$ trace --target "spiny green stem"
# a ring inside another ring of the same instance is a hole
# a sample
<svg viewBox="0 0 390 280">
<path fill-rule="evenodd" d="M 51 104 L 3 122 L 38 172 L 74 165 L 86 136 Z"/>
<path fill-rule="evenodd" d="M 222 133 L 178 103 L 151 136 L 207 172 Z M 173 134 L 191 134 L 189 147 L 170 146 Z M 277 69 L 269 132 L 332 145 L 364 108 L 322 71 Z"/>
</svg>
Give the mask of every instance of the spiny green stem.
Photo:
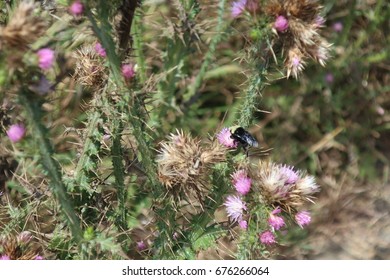
<svg viewBox="0 0 390 280">
<path fill-rule="evenodd" d="M 79 220 L 70 202 L 71 200 L 67 194 L 65 185 L 62 179 L 62 175 L 60 171 L 60 167 L 57 161 L 53 159 L 53 154 L 54 152 L 50 142 L 47 136 L 46 130 L 42 125 L 40 117 L 42 112 L 40 105 L 37 101 L 29 97 L 34 96 L 34 94 L 22 89 L 19 93 L 20 100 L 26 111 L 28 120 L 33 131 L 32 135 L 39 144 L 39 149 L 43 166 L 47 172 L 50 179 L 50 183 L 49 186 L 60 205 L 65 218 L 74 239 L 77 243 L 81 242 L 83 238 Z"/>
<path fill-rule="evenodd" d="M 184 76 L 182 72 L 186 71 L 185 67 L 184 67 L 191 51 L 191 47 L 193 44 L 191 30 L 185 27 L 180 33 L 176 32 L 175 35 L 167 40 L 167 45 L 163 68 L 166 72 L 165 78 L 158 85 L 158 92 L 155 96 L 155 99 L 159 101 L 162 105 L 160 109 L 151 114 L 151 122 L 154 124 L 159 123 L 166 118 L 168 110 L 171 109 L 179 111 L 180 110 L 177 104 L 176 90 L 177 91 L 176 83 Z M 183 25 L 187 26 L 188 24 L 193 22 L 200 10 L 197 1 L 190 0 L 188 1 L 181 1 L 185 14 L 185 18 L 182 23 Z"/>
<path fill-rule="evenodd" d="M 134 23 L 132 27 L 133 31 L 132 34 L 134 41 L 134 50 L 136 57 L 138 67 L 139 79 L 141 84 L 145 83 L 147 79 L 146 77 L 146 73 L 145 56 L 143 50 L 143 46 L 142 37 L 144 33 L 141 16 L 140 17 L 140 13 L 137 13 L 134 18 Z"/>
<path fill-rule="evenodd" d="M 224 33 L 223 32 L 230 23 L 224 24 L 223 16 L 225 11 L 224 6 L 225 8 L 225 0 L 221 0 L 219 3 L 218 12 L 218 21 L 216 29 L 216 34 L 213 38 L 210 44 L 208 51 L 205 56 L 204 60 L 202 64 L 199 72 L 194 81 L 190 86 L 188 92 L 184 96 L 184 102 L 189 101 L 196 93 L 200 86 L 201 86 L 207 70 L 214 55 L 216 48 L 218 44 L 222 39 Z"/>
<path fill-rule="evenodd" d="M 152 195 L 155 201 L 160 201 L 164 193 L 164 189 L 159 182 L 157 176 L 157 172 L 155 164 L 153 160 L 154 156 L 151 151 L 149 142 L 144 132 L 146 115 L 140 102 L 134 91 L 127 90 L 123 79 L 120 73 L 120 62 L 115 50 L 115 45 L 111 37 L 107 31 L 110 29 L 107 21 L 101 19 L 101 26 L 99 27 L 92 13 L 87 10 L 87 15 L 92 24 L 94 32 L 101 42 L 103 46 L 107 51 L 108 60 L 112 73 L 108 88 L 121 96 L 121 101 L 115 106 L 118 114 L 126 116 L 133 129 L 133 135 L 135 136 L 138 146 L 138 158 L 142 163 L 151 186 Z M 161 244 L 167 245 L 166 240 L 172 236 L 174 225 L 174 212 L 170 203 L 159 203 L 163 206 L 155 210 L 156 214 L 160 217 L 157 222 L 157 226 L 160 233 Z M 170 249 L 163 246 L 157 255 L 164 256 Z"/>
<path fill-rule="evenodd" d="M 191 222 L 193 226 L 191 230 L 191 241 L 193 242 L 203 235 L 207 226 L 214 218 L 214 214 L 217 208 L 221 206 L 223 201 L 223 198 L 229 189 L 230 187 L 229 176 L 228 174 L 229 172 L 227 164 L 223 165 L 220 165 L 216 167 L 213 173 L 213 185 L 214 187 L 204 205 L 205 211 L 202 213 L 194 217 Z"/>
<path fill-rule="evenodd" d="M 88 18 L 92 25 L 92 28 L 95 34 L 98 38 L 102 45 L 106 50 L 112 76 L 118 86 L 123 87 L 124 83 L 123 79 L 121 76 L 120 67 L 121 63 L 119 57 L 116 53 L 115 44 L 111 36 L 109 35 L 110 29 L 109 27 L 110 25 L 107 19 L 102 16 L 99 18 L 101 22 L 101 27 L 99 27 L 91 11 L 87 8 L 86 14 Z M 103 0 L 99 2 L 104 2 Z"/>
<path fill-rule="evenodd" d="M 119 224 L 122 229 L 127 229 L 126 213 L 126 209 L 125 204 L 127 195 L 124 183 L 124 167 L 122 159 L 123 152 L 122 151 L 121 141 L 121 137 L 123 129 L 123 124 L 121 120 L 115 120 L 113 126 L 114 127 L 111 151 L 112 159 L 113 169 L 117 191 L 118 202 L 119 214 Z"/>
<path fill-rule="evenodd" d="M 110 67 L 112 71 L 112 75 L 108 86 L 109 90 L 113 90 L 123 98 L 117 105 L 118 112 L 127 116 L 127 118 L 132 125 L 134 131 L 134 135 L 138 143 L 138 147 L 140 159 L 143 163 L 150 181 L 154 185 L 159 185 L 158 181 L 155 174 L 157 174 L 152 158 L 154 158 L 149 148 L 150 146 L 148 142 L 145 138 L 143 121 L 145 118 L 145 113 L 142 111 L 140 102 L 134 92 L 127 90 L 123 78 L 120 74 L 119 65 L 119 59 L 115 52 L 115 45 L 110 35 L 103 31 L 108 29 L 107 24 L 110 24 L 107 22 L 102 22 L 102 26 L 101 28 L 97 26 L 96 21 L 91 13 L 88 13 L 88 17 L 92 23 L 94 32 L 102 42 L 103 47 L 109 51 L 107 54 Z"/>
<path fill-rule="evenodd" d="M 88 166 L 91 167 L 91 163 L 92 159 L 89 151 L 94 149 L 96 139 L 93 135 L 96 130 L 101 119 L 101 113 L 97 110 L 89 114 L 84 141 L 85 141 L 83 145 L 83 150 L 79 159 L 76 166 L 74 174 L 74 183 L 68 186 L 72 189 L 76 187 L 83 191 L 87 191 L 87 193 L 92 194 L 93 192 L 89 185 L 88 180 L 89 182 L 89 177 L 87 173 L 89 171 L 85 168 Z M 93 104 L 96 103 L 94 98 Z M 83 183 L 87 181 L 87 184 Z"/>
<path fill-rule="evenodd" d="M 249 127 L 253 122 L 255 118 L 255 114 L 258 110 L 259 100 L 260 102 L 261 92 L 265 86 L 264 79 L 265 81 L 265 76 L 267 72 L 268 62 L 268 57 L 262 62 L 258 61 L 258 58 L 254 58 L 257 60 L 253 70 L 253 75 L 250 80 L 248 88 L 247 88 L 240 112 L 240 116 L 238 119 L 238 124 L 243 127 Z"/>
</svg>

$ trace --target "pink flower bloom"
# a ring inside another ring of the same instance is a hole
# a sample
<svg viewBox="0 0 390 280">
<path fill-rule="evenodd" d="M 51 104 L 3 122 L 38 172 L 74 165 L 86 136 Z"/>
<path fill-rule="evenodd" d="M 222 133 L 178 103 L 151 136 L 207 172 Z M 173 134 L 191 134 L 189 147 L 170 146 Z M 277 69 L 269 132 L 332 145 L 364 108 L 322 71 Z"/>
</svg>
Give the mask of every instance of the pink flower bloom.
<svg viewBox="0 0 390 280">
<path fill-rule="evenodd" d="M 261 243 L 265 244 L 266 245 L 270 245 L 276 243 L 275 236 L 271 231 L 267 230 L 260 234 L 259 238 Z"/>
<path fill-rule="evenodd" d="M 122 74 L 126 79 L 130 79 L 134 77 L 135 76 L 135 72 L 134 67 L 132 64 L 123 64 L 121 70 L 122 70 Z"/>
<path fill-rule="evenodd" d="M 302 228 L 307 225 L 311 222 L 311 217 L 309 212 L 307 211 L 300 211 L 295 215 L 295 219 L 298 225 Z"/>
<path fill-rule="evenodd" d="M 299 57 L 295 56 L 294 58 L 293 56 L 292 62 L 293 66 L 297 68 L 299 68 L 301 61 Z"/>
<path fill-rule="evenodd" d="M 238 193 L 242 195 L 246 195 L 249 191 L 251 187 L 251 178 L 249 178 L 245 170 L 237 170 L 232 176 L 233 180 L 233 184 Z"/>
<path fill-rule="evenodd" d="M 7 134 L 10 140 L 15 143 L 21 140 L 25 134 L 25 128 L 23 124 L 14 124 L 16 125 L 12 125 L 7 132 Z"/>
<path fill-rule="evenodd" d="M 271 213 L 271 214 L 276 215 L 280 213 L 281 213 L 282 210 L 281 209 L 278 205 Z"/>
<path fill-rule="evenodd" d="M 147 244 L 143 241 L 138 241 L 137 243 L 137 247 L 136 245 L 138 251 L 142 251 L 146 249 L 147 248 Z"/>
<path fill-rule="evenodd" d="M 243 220 L 242 219 L 239 223 L 239 227 L 242 229 L 247 229 L 248 225 L 247 221 Z"/>
<path fill-rule="evenodd" d="M 317 16 L 315 20 L 315 27 L 323 27 L 324 24 L 326 20 L 325 19 L 325 18 L 321 16 Z"/>
<path fill-rule="evenodd" d="M 332 27 L 335 32 L 341 32 L 343 29 L 343 24 L 341 22 L 338 22 L 334 23 Z"/>
<path fill-rule="evenodd" d="M 96 43 L 95 46 L 95 51 L 102 57 L 106 57 L 106 52 L 105 50 L 100 43 Z"/>
<path fill-rule="evenodd" d="M 220 144 L 226 146 L 224 147 L 232 148 L 236 148 L 238 144 L 237 143 L 234 139 L 231 138 L 231 133 L 229 129 L 228 128 L 224 128 L 217 134 L 217 138 Z"/>
<path fill-rule="evenodd" d="M 289 24 L 287 19 L 283 16 L 281 15 L 277 17 L 274 23 L 274 28 L 279 32 L 285 32 L 288 28 Z"/>
<path fill-rule="evenodd" d="M 280 230 L 284 225 L 285 227 L 285 223 L 283 218 L 276 215 L 272 214 L 272 211 L 268 220 L 269 225 L 276 230 Z"/>
<path fill-rule="evenodd" d="M 258 4 L 257 0 L 248 0 L 246 5 L 246 9 L 251 12 L 256 12 L 256 11 L 258 8 Z"/>
<path fill-rule="evenodd" d="M 10 260 L 10 257 L 7 255 L 1 255 L 0 258 L 0 260 Z"/>
<path fill-rule="evenodd" d="M 42 256 L 38 255 L 35 257 L 35 260 L 44 260 L 44 258 Z"/>
<path fill-rule="evenodd" d="M 281 172 L 283 177 L 286 179 L 285 183 L 288 184 L 295 184 L 299 178 L 298 173 L 294 171 L 293 167 L 285 165 L 280 168 L 280 172 Z"/>
<path fill-rule="evenodd" d="M 245 202 L 242 201 L 240 197 L 236 196 L 228 196 L 224 204 L 226 207 L 227 215 L 231 218 L 234 223 L 234 221 L 238 221 L 238 222 L 242 220 L 243 212 L 243 211 L 247 209 Z"/>
<path fill-rule="evenodd" d="M 334 77 L 332 73 L 327 73 L 325 76 L 325 80 L 328 84 L 332 84 L 334 81 Z"/>
<path fill-rule="evenodd" d="M 234 1 L 232 4 L 231 11 L 231 15 L 234 19 L 235 18 L 241 15 L 245 9 L 246 3 L 247 5 L 247 0 L 237 0 L 239 1 Z"/>
<path fill-rule="evenodd" d="M 37 53 L 39 62 L 39 66 L 42 70 L 46 70 L 50 69 L 53 65 L 55 58 L 55 54 L 53 50 L 49 48 L 41 48 Z"/>
<path fill-rule="evenodd" d="M 83 12 L 84 8 L 82 3 L 78 0 L 77 0 L 73 2 L 69 8 L 69 12 L 73 15 L 76 16 L 80 16 Z"/>
</svg>

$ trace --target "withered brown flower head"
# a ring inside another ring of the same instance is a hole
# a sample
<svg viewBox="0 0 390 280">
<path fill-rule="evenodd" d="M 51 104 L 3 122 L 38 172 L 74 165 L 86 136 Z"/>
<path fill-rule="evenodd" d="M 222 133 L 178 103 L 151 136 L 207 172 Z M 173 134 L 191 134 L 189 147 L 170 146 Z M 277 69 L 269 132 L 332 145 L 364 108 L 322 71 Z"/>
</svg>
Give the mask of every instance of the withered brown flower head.
<svg viewBox="0 0 390 280">
<path fill-rule="evenodd" d="M 288 22 L 288 28 L 283 32 L 278 32 L 275 30 L 282 45 L 282 53 L 285 58 L 284 63 L 287 73 L 287 78 L 291 75 L 296 78 L 304 68 L 307 58 L 310 58 L 324 66 L 326 61 L 329 57 L 329 50 L 331 46 L 324 38 L 320 36 L 319 32 L 324 20 L 320 15 L 322 7 L 317 0 L 270 0 L 265 10 L 268 15 L 272 18 L 276 18 L 281 15 L 286 18 Z"/>
<path fill-rule="evenodd" d="M 250 172 L 250 176 L 252 179 L 253 188 L 257 190 L 262 196 L 259 200 L 265 200 L 270 205 L 274 207 L 280 207 L 285 211 L 291 214 L 297 212 L 298 208 L 307 202 L 313 202 L 313 198 L 312 195 L 319 190 L 319 186 L 316 183 L 314 177 L 307 175 L 300 171 L 294 171 L 293 168 L 278 164 L 266 161 L 260 161 L 255 165 L 251 166 Z"/>
<path fill-rule="evenodd" d="M 4 47 L 14 50 L 18 50 L 23 51 L 27 49 L 29 44 L 34 42 L 45 32 L 46 26 L 45 21 L 39 17 L 34 14 L 35 7 L 34 1 L 22 1 L 19 5 L 15 10 L 8 23 L 5 27 L 0 27 L 0 47 L 1 51 Z"/>
<path fill-rule="evenodd" d="M 171 134 L 168 141 L 162 142 L 157 159 L 159 180 L 166 187 L 168 191 L 172 192 L 176 195 L 183 195 L 190 196 L 193 194 L 200 199 L 207 193 L 207 180 L 214 164 L 224 161 L 226 149 L 214 141 L 210 143 L 204 144 L 198 139 L 193 138 L 189 135 L 177 130 L 176 134 Z"/>
<path fill-rule="evenodd" d="M 39 254 L 39 250 L 38 246 L 29 240 L 23 240 L 23 236 L 20 235 L 16 237 L 14 236 L 10 236 L 0 239 L 0 246 L 2 249 L 2 254 L 8 257 L 12 260 L 35 260 Z"/>
<path fill-rule="evenodd" d="M 74 77 L 76 81 L 82 85 L 96 90 L 102 88 L 104 84 L 107 79 L 107 71 L 105 67 L 102 62 L 101 58 L 95 50 L 93 46 L 85 46 L 78 50 L 74 55 L 76 62 Z"/>
</svg>

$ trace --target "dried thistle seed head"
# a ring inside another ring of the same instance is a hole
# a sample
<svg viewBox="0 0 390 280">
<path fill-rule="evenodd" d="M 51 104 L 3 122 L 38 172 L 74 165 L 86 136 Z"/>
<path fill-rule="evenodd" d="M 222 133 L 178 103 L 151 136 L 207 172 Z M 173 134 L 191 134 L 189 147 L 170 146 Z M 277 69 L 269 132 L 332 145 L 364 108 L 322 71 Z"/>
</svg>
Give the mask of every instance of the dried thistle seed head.
<svg viewBox="0 0 390 280">
<path fill-rule="evenodd" d="M 297 78 L 299 74 L 303 71 L 305 65 L 304 56 L 300 49 L 295 47 L 296 48 L 289 49 L 285 60 L 285 66 L 287 70 L 287 76 L 288 78 L 291 74 L 294 78 Z"/>
<path fill-rule="evenodd" d="M 306 175 L 300 171 L 295 171 L 293 167 L 267 162 L 260 161 L 257 165 L 251 167 L 251 175 L 253 187 L 259 191 L 269 204 L 275 207 L 280 206 L 285 211 L 291 214 L 297 212 L 297 208 L 304 204 L 307 201 L 312 202 L 312 195 L 319 190 L 319 186 L 315 182 L 314 177 Z"/>
<path fill-rule="evenodd" d="M 1 238 L 0 243 L 0 247 L 2 247 L 2 255 L 7 257 L 12 260 L 35 260 L 38 255 L 38 251 L 39 251 L 36 245 L 30 242 L 26 243 L 22 242 L 19 241 L 17 237 L 12 236 L 8 236 L 8 237 Z"/>
<path fill-rule="evenodd" d="M 286 1 L 282 1 L 284 6 L 284 9 L 289 12 L 289 16 L 292 16 L 306 22 L 311 22 L 315 20 L 321 8 L 322 8 L 317 0 L 288 0 Z"/>
<path fill-rule="evenodd" d="M 294 17 L 302 20 L 307 22 L 314 21 L 320 10 L 322 8 L 316 0 L 272 0 L 267 3 L 265 9 L 266 13 L 273 16 L 283 15 L 289 17 Z"/>
<path fill-rule="evenodd" d="M 177 131 L 176 134 L 171 134 L 168 140 L 162 143 L 157 157 L 159 180 L 169 191 L 180 195 L 184 194 L 188 196 L 192 191 L 198 198 L 202 198 L 207 191 L 206 184 L 213 164 L 223 161 L 225 158 L 225 151 L 223 147 L 214 141 L 208 145 L 202 145 L 200 140 L 195 139 L 181 131 Z"/>
<path fill-rule="evenodd" d="M 310 24 L 300 20 L 296 19 L 290 19 L 289 24 L 290 32 L 292 33 L 292 37 L 290 37 L 294 40 L 292 43 L 297 46 L 299 46 L 303 48 L 309 46 L 314 45 L 319 36 L 316 29 Z"/>
<path fill-rule="evenodd" d="M 96 90 L 102 88 L 107 79 L 107 71 L 99 55 L 95 50 L 93 46 L 84 46 L 75 53 L 74 56 L 76 63 L 75 71 L 74 76 L 75 80 L 82 85 Z"/>
<path fill-rule="evenodd" d="M 177 131 L 177 133 L 169 135 L 169 140 L 161 144 L 161 148 L 157 158 L 159 177 L 160 181 L 167 187 L 167 189 L 176 193 L 180 193 L 188 187 L 189 189 L 194 188 L 197 192 L 200 191 L 199 185 L 201 187 L 204 174 L 205 168 L 201 161 L 200 157 L 202 153 L 202 149 L 199 140 L 195 139 L 181 131 Z"/>
<path fill-rule="evenodd" d="M 6 27 L 0 27 L 0 49 L 6 47 L 10 49 L 23 51 L 27 49 L 29 44 L 34 42 L 45 32 L 46 26 L 45 21 L 41 18 L 34 15 L 34 11 L 36 6 L 33 1 L 22 1 L 16 9 Z"/>
<path fill-rule="evenodd" d="M 206 143 L 206 145 L 204 145 L 204 150 L 201 155 L 201 162 L 205 163 L 207 165 L 212 165 L 224 161 L 227 149 L 223 146 L 218 143 L 218 141 L 214 140 L 216 141 L 211 141 Z"/>
<path fill-rule="evenodd" d="M 274 31 L 277 34 L 282 46 L 282 52 L 285 56 L 285 66 L 288 78 L 291 75 L 297 78 L 299 73 L 304 69 L 305 59 L 310 57 L 324 67 L 326 61 L 329 57 L 329 50 L 331 46 L 325 39 L 320 36 L 319 32 L 325 20 L 320 14 L 322 8 L 316 0 L 302 0 L 298 1 L 288 0 L 284 1 L 280 0 L 271 0 L 265 10 L 268 15 L 275 18 Z M 288 28 L 276 24 L 276 20 L 281 18 L 285 19 L 288 24 Z"/>
<path fill-rule="evenodd" d="M 314 60 L 318 62 L 320 65 L 324 67 L 326 65 L 326 61 L 329 59 L 330 55 L 329 51 L 332 45 L 325 40 L 321 39 L 311 48 L 307 48 L 307 52 L 310 57 Z"/>
</svg>

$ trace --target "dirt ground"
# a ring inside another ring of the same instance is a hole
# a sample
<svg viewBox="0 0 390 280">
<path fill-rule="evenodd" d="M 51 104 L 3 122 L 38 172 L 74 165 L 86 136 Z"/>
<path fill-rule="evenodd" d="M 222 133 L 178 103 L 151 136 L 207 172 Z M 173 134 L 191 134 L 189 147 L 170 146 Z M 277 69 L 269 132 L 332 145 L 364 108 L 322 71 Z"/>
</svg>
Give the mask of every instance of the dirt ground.
<svg viewBox="0 0 390 280">
<path fill-rule="evenodd" d="M 308 238 L 295 246 L 282 250 L 280 257 L 288 259 L 307 259 L 328 260 L 373 259 L 379 260 L 390 259 L 390 184 L 383 184 L 383 185 L 353 186 L 347 187 L 342 185 L 335 193 L 330 184 L 317 203 L 313 222 L 308 231 Z M 328 197 L 331 192 L 333 198 Z"/>
</svg>

